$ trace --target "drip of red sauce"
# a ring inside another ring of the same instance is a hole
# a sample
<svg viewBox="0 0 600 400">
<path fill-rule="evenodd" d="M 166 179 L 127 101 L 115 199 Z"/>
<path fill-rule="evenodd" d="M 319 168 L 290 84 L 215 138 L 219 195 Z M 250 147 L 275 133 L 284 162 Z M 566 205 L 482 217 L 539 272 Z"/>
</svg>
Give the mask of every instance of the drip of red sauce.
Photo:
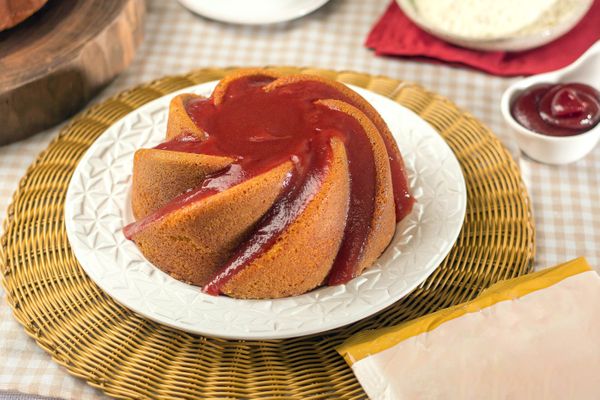
<svg viewBox="0 0 600 400">
<path fill-rule="evenodd" d="M 203 181 L 202 185 L 181 194 L 173 199 L 157 211 L 134 223 L 127 225 L 123 230 L 124 234 L 127 239 L 131 239 L 138 233 L 152 223 L 161 219 L 168 214 L 181 208 L 191 203 L 196 202 L 226 190 L 236 185 L 270 170 L 274 165 L 271 168 L 268 164 L 262 163 L 250 163 L 243 166 L 235 162 L 222 171 L 208 177 Z M 171 146 L 161 147 L 163 149 L 170 149 L 174 148 L 192 150 L 191 146 L 183 147 Z M 185 137 L 185 143 L 192 143 L 191 137 Z"/>
<path fill-rule="evenodd" d="M 194 136 L 183 135 L 177 137 L 172 140 L 162 143 L 155 147 L 155 149 L 169 150 L 172 151 L 190 153 L 196 153 L 198 154 L 202 152 L 202 147 L 203 141 L 198 138 Z"/>
<path fill-rule="evenodd" d="M 307 151 L 299 156 L 294 156 L 295 172 L 280 198 L 261 220 L 253 233 L 236 251 L 230 259 L 202 290 L 206 293 L 216 295 L 220 294 L 222 286 L 232 277 L 273 245 L 283 230 L 298 217 L 320 188 L 323 177 L 330 165 L 332 154 L 329 141 L 331 137 L 321 136 L 311 141 Z"/>
<path fill-rule="evenodd" d="M 581 83 L 569 83 L 565 84 L 541 84 L 532 86 L 523 92 L 514 102 L 511 109 L 512 115 L 520 124 L 529 129 L 539 133 L 551 136 L 571 136 L 583 133 L 594 127 L 600 120 L 600 93 L 592 87 Z"/>
<path fill-rule="evenodd" d="M 292 160 L 294 167 L 278 200 L 257 225 L 253 233 L 203 289 L 207 293 L 217 295 L 230 278 L 270 248 L 287 226 L 295 220 L 318 191 L 332 158 L 331 139 L 336 136 L 344 142 L 349 162 L 350 184 L 350 204 L 343 240 L 328 279 L 328 284 L 341 284 L 353 278 L 367 239 L 374 208 L 376 171 L 370 143 L 360 124 L 346 114 L 315 103 L 319 99 L 331 99 L 348 100 L 327 85 L 316 82 L 294 83 L 266 92 L 263 87 L 274 80 L 268 77 L 250 77 L 233 81 L 228 87 L 221 103 L 216 107 L 212 99 L 192 99 L 186 106 L 189 116 L 208 136 L 203 142 L 185 135 L 156 147 L 160 149 L 230 157 L 237 160 L 231 167 L 208 178 L 201 187 L 181 195 L 153 214 L 125 228 L 126 237 L 131 238 L 149 224 L 188 204 L 218 193 L 285 162 Z M 395 158 L 391 143 L 387 143 L 398 213 L 401 219 L 410 211 L 413 201 L 408 192 L 402 170 L 401 161 Z"/>
</svg>

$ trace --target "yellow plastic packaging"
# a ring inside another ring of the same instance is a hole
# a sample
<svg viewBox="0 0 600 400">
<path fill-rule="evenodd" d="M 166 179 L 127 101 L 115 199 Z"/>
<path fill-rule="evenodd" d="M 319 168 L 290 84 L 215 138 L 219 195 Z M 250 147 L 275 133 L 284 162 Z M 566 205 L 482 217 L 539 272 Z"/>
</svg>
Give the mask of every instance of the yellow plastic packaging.
<svg viewBox="0 0 600 400">
<path fill-rule="evenodd" d="M 600 331 L 592 332 L 600 327 L 600 278 L 590 267 L 584 258 L 579 258 L 555 267 L 495 284 L 473 300 L 394 327 L 362 332 L 350 338 L 336 349 L 353 368 L 353 370 L 370 397 L 384 399 L 409 398 L 584 398 L 594 389 L 596 395 L 600 396 L 600 380 L 590 378 L 600 375 L 600 340 L 591 340 L 600 336 Z M 568 342 L 572 338 L 577 342 Z"/>
</svg>

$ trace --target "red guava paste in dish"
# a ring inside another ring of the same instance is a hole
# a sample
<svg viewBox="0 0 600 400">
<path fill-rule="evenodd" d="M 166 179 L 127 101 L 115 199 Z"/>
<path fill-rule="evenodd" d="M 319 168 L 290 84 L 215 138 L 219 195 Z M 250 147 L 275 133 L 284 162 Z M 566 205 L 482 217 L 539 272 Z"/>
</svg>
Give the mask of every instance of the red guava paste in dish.
<svg viewBox="0 0 600 400">
<path fill-rule="evenodd" d="M 331 285 L 345 283 L 356 276 L 356 268 L 368 236 L 374 209 L 376 171 L 371 144 L 361 125 L 353 117 L 318 103 L 318 99 L 337 99 L 352 103 L 328 86 L 317 82 L 299 82 L 265 91 L 264 86 L 272 82 L 274 78 L 254 76 L 235 80 L 228 86 L 222 102 L 216 106 L 212 99 L 201 98 L 190 100 L 186 105 L 187 113 L 197 126 L 207 133 L 207 138 L 202 140 L 183 135 L 156 147 L 160 149 L 230 157 L 236 160 L 231 166 L 207 178 L 200 187 L 184 193 L 153 214 L 125 228 L 125 234 L 129 239 L 150 223 L 183 206 L 223 191 L 291 160 L 294 167 L 286 180 L 282 193 L 273 206 L 260 221 L 251 235 L 203 289 L 206 293 L 217 295 L 230 278 L 270 248 L 281 234 L 302 212 L 318 191 L 332 160 L 331 140 L 335 136 L 345 144 L 351 181 L 349 214 L 346 220 L 344 237 L 327 281 Z M 393 143 L 386 143 L 391 167 L 397 220 L 401 219 L 409 213 L 414 201 L 404 183 L 401 161 L 393 155 Z"/>
<path fill-rule="evenodd" d="M 512 115 L 520 124 L 529 129 L 548 136 L 571 136 L 583 133 L 597 125 L 600 120 L 600 93 L 592 87 L 581 83 L 567 83 L 565 84 L 540 84 L 532 86 L 519 95 L 512 105 L 511 110 Z"/>
</svg>

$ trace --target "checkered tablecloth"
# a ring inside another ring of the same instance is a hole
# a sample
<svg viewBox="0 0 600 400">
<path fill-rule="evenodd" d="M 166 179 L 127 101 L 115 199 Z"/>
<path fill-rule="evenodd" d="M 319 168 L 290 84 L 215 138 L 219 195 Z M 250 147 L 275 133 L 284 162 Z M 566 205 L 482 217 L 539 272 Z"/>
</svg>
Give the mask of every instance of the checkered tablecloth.
<svg viewBox="0 0 600 400">
<path fill-rule="evenodd" d="M 299 20 L 272 26 L 255 27 L 233 26 L 203 19 L 185 10 L 175 1 L 151 0 L 148 5 L 145 39 L 129 69 L 99 95 L 96 102 L 132 86 L 166 75 L 178 74 L 200 67 L 287 65 L 361 71 L 416 82 L 451 99 L 488 125 L 509 148 L 515 149 L 499 110 L 501 93 L 512 81 L 468 70 L 401 59 L 377 57 L 363 46 L 368 31 L 387 6 L 389 0 L 333 0 L 316 12 Z M 532 200 L 537 230 L 537 269 L 584 254 L 592 265 L 600 268 L 600 146 L 586 158 L 572 165 L 558 167 L 543 165 L 521 157 L 519 161 Z M 16 392 L 81 400 L 102 398 L 102 394 L 78 379 L 72 377 L 29 338 L 13 318 L 0 288 L 0 400 L 32 398 L 15 396 Z M 3 218 L 11 197 L 27 167 L 58 132 L 58 127 L 16 144 L 0 147 L 0 214 Z"/>
</svg>

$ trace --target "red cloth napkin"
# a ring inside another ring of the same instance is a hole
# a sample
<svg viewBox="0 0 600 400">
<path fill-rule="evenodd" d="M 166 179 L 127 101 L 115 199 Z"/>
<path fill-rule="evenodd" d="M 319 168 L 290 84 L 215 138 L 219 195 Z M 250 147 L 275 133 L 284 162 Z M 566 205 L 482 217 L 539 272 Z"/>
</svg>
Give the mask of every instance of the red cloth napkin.
<svg viewBox="0 0 600 400">
<path fill-rule="evenodd" d="M 596 0 L 582 21 L 568 33 L 556 40 L 544 46 L 527 51 L 511 53 L 507 52 L 484 52 L 458 47 L 443 41 L 423 31 L 409 20 L 393 0 L 385 13 L 371 31 L 366 42 L 366 46 L 374 49 L 378 55 L 418 56 L 425 57 L 429 61 L 440 61 L 469 66 L 495 75 L 506 76 L 536 74 L 550 71 L 561 68 L 571 63 L 575 60 L 600 38 L 600 0 Z"/>
</svg>

